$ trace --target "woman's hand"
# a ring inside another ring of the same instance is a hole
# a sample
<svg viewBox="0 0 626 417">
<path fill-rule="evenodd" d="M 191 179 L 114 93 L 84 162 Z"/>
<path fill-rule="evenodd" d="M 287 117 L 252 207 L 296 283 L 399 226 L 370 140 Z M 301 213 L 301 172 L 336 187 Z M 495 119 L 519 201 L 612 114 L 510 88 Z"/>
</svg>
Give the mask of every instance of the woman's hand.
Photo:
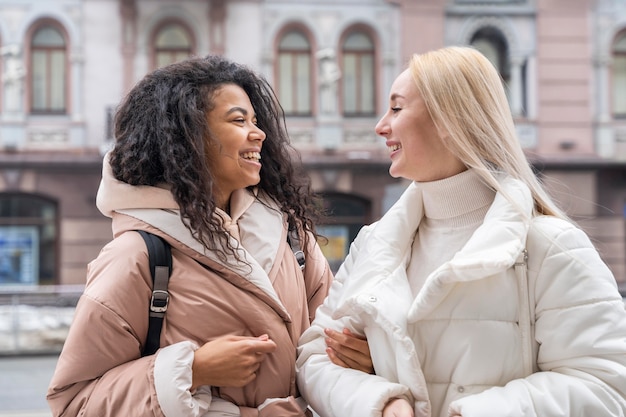
<svg viewBox="0 0 626 417">
<path fill-rule="evenodd" d="M 414 417 L 414 412 L 412 407 L 406 399 L 402 398 L 396 398 L 390 400 L 385 406 L 382 413 L 382 417 Z"/>
<path fill-rule="evenodd" d="M 330 359 L 335 364 L 347 368 L 359 370 L 366 373 L 373 374 L 374 370 L 373 363 L 371 357 L 368 343 L 365 337 L 355 335 L 346 328 L 341 333 L 330 329 L 325 329 L 327 347 L 326 351 Z"/>
<path fill-rule="evenodd" d="M 256 378 L 256 372 L 268 353 L 275 351 L 276 347 L 275 342 L 269 339 L 268 334 L 257 337 L 248 337 L 227 335 L 207 343 L 195 351 L 192 369 L 192 390 L 201 385 L 208 385 L 222 387 L 241 387 L 247 385 Z"/>
</svg>

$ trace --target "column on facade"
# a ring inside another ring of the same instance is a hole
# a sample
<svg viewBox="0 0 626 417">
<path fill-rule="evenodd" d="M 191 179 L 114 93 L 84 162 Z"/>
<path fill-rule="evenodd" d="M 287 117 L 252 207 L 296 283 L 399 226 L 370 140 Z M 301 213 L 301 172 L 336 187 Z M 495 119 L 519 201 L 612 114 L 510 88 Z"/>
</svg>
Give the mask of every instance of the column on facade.
<svg viewBox="0 0 626 417">
<path fill-rule="evenodd" d="M 609 56 L 601 56 L 594 59 L 594 68 L 596 79 L 596 83 L 595 87 L 596 95 L 595 134 L 596 138 L 595 150 L 600 157 L 609 158 L 617 157 L 624 158 L 615 138 L 615 133 L 611 125 L 611 98 L 610 75 L 611 61 Z"/>
<path fill-rule="evenodd" d="M 594 63 L 597 82 L 596 88 L 597 108 L 597 112 L 596 116 L 598 122 L 603 123 L 609 122 L 611 120 L 610 109 L 610 93 L 609 95 L 610 87 L 609 83 L 610 75 L 609 77 L 610 69 L 610 57 L 601 57 L 596 59 Z"/>
<path fill-rule="evenodd" d="M 137 13 L 135 0 L 120 0 L 120 8 L 122 35 L 121 37 L 122 41 L 121 49 L 123 64 L 123 72 L 122 79 L 124 92 L 130 90 L 134 82 L 134 74 L 133 67 L 136 50 L 136 25 Z"/>
<path fill-rule="evenodd" d="M 226 0 L 210 0 L 209 15 L 209 38 L 210 52 L 216 54 L 223 54 L 225 50 L 225 31 L 226 9 Z"/>
<path fill-rule="evenodd" d="M 70 69 L 71 78 L 70 80 L 71 86 L 70 90 L 72 95 L 71 97 L 72 121 L 77 122 L 83 121 L 84 115 L 82 114 L 83 106 L 82 98 L 83 72 L 84 58 L 80 52 L 73 52 L 71 56 L 70 63 L 71 68 Z"/>
</svg>

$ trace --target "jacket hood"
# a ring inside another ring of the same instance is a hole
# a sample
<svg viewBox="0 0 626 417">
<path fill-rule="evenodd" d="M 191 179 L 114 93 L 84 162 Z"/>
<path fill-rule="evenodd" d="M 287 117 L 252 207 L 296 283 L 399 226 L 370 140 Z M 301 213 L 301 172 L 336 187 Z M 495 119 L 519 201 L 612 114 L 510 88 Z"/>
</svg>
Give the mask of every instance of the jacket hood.
<svg viewBox="0 0 626 417">
<path fill-rule="evenodd" d="M 219 216 L 226 231 L 234 227 L 238 230 L 230 234 L 230 243 L 244 262 L 240 262 L 231 254 L 226 253 L 226 259 L 222 259 L 213 251 L 209 251 L 194 237 L 181 218 L 178 206 L 169 190 L 160 187 L 142 186 L 133 186 L 114 178 L 109 162 L 109 153 L 104 157 L 102 177 L 96 200 L 97 206 L 104 215 L 112 218 L 113 235 L 117 236 L 129 230 L 143 229 L 159 235 L 164 238 L 173 246 L 202 263 L 213 262 L 221 265 L 241 276 L 246 276 L 249 281 L 264 291 L 273 299 L 280 304 L 278 297 L 269 280 L 268 275 L 274 264 L 281 244 L 285 237 L 283 213 L 274 201 L 268 198 L 263 198 L 246 189 L 236 190 L 231 199 L 231 208 L 232 218 L 218 209 L 215 215 Z"/>
<path fill-rule="evenodd" d="M 109 161 L 110 153 L 107 153 L 103 160 L 102 177 L 97 194 L 96 201 L 96 205 L 102 214 L 108 217 L 112 217 L 114 211 L 126 209 L 145 209 L 152 208 L 176 210 L 179 208 L 171 192 L 164 187 L 142 186 L 134 186 L 118 180 L 114 177 Z"/>
</svg>

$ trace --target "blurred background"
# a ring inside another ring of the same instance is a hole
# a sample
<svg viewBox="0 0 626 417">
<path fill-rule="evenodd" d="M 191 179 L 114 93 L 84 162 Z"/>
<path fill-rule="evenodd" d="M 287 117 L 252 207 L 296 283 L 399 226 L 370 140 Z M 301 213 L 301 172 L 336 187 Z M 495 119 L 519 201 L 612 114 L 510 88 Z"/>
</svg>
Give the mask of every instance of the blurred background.
<svg viewBox="0 0 626 417">
<path fill-rule="evenodd" d="M 0 0 L 0 357 L 0 411 L 24 409 L 14 398 L 33 394 L 15 387 L 25 368 L 18 360 L 36 361 L 31 369 L 46 369 L 34 355 L 59 353 L 85 280 L 86 266 L 111 238 L 110 222 L 94 207 L 103 155 L 112 145 L 112 119 L 116 107 L 126 92 L 146 73 L 158 67 L 193 55 L 221 54 L 259 70 L 274 87 L 285 110 L 290 137 L 301 154 L 304 165 L 330 214 L 319 227 L 330 241 L 323 249 L 336 270 L 360 227 L 378 219 L 396 200 L 408 183 L 388 176 L 389 159 L 383 140 L 374 133 L 374 124 L 385 110 L 391 81 L 404 69 L 410 55 L 453 44 L 473 45 L 485 54 L 499 70 L 507 90 L 520 141 L 536 171 L 556 199 L 593 239 L 621 289 L 626 290 L 626 0 L 56 0 Z M 45 387 L 47 375 L 36 377 Z"/>
</svg>

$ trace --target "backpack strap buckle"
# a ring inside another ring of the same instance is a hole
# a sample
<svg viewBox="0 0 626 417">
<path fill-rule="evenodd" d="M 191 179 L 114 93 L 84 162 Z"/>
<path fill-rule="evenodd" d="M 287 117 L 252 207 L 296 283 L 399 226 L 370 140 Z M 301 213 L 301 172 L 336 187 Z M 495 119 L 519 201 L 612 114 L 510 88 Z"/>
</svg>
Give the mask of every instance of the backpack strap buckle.
<svg viewBox="0 0 626 417">
<path fill-rule="evenodd" d="M 297 261 L 301 270 L 304 270 L 306 261 L 305 259 L 305 255 L 303 251 L 301 246 L 300 237 L 297 229 L 291 228 L 288 232 L 287 238 L 288 242 Z"/>
<path fill-rule="evenodd" d="M 150 315 L 154 317 L 153 313 L 159 313 L 164 314 L 167 310 L 169 302 L 169 292 L 162 290 L 153 290 L 150 305 L 150 311 L 151 311 Z"/>
<path fill-rule="evenodd" d="M 294 254 L 299 265 L 301 270 L 304 270 L 305 266 L 305 256 L 303 251 L 302 250 L 298 250 L 294 252 Z"/>
</svg>

